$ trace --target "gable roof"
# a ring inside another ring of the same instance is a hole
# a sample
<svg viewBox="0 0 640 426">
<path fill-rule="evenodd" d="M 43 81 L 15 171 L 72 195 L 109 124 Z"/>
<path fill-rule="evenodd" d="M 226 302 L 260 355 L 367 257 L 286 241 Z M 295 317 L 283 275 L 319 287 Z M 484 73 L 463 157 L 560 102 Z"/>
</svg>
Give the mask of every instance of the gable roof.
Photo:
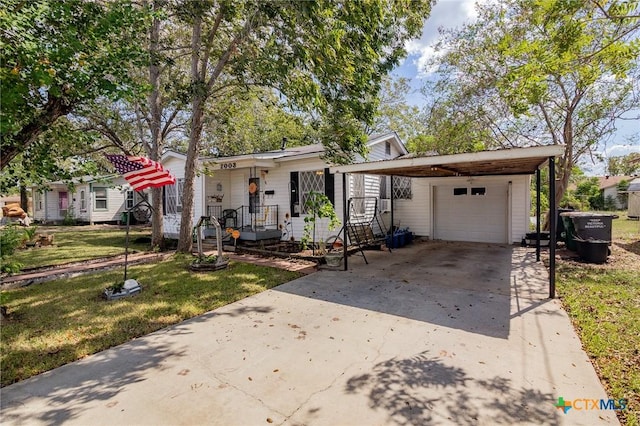
<svg viewBox="0 0 640 426">
<path fill-rule="evenodd" d="M 254 166 L 265 167 L 273 167 L 278 162 L 318 157 L 326 151 L 322 144 L 311 144 L 311 145 L 288 147 L 287 148 L 256 153 L 244 154 L 231 156 L 211 157 L 202 157 L 198 160 L 202 162 L 210 162 L 215 164 L 226 163 L 235 163 L 235 167 L 250 167 Z M 369 147 L 388 141 L 395 145 L 399 152 L 403 155 L 408 154 L 406 148 L 398 136 L 395 132 L 389 132 L 384 134 L 374 135 L 369 138 L 367 145 Z M 164 162 L 170 158 L 176 158 L 186 162 L 186 155 L 173 151 L 166 151 L 161 158 L 161 162 Z"/>
<path fill-rule="evenodd" d="M 634 179 L 634 176 L 602 176 L 598 178 L 598 184 L 600 189 L 604 189 L 617 186 L 622 180 L 630 181 Z"/>
</svg>

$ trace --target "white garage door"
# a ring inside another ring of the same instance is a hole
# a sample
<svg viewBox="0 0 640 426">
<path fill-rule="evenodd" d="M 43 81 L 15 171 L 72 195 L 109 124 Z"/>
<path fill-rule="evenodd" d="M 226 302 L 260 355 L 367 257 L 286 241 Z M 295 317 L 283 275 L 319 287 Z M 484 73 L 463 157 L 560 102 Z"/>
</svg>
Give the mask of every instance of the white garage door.
<svg viewBox="0 0 640 426">
<path fill-rule="evenodd" d="M 470 184 L 471 185 L 438 186 L 434 187 L 434 238 L 443 240 L 502 243 L 507 242 L 508 188 L 506 184 L 494 184 L 490 185 Z"/>
</svg>

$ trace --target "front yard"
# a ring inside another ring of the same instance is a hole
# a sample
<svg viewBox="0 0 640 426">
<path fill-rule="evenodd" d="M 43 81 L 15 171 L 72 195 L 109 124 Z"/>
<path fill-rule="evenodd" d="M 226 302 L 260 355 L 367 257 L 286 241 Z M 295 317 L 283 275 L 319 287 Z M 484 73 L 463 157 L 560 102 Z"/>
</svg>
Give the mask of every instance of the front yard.
<svg viewBox="0 0 640 426">
<path fill-rule="evenodd" d="M 613 236 L 612 253 L 605 265 L 592 265 L 580 262 L 564 257 L 558 264 L 557 287 L 558 295 L 571 318 L 583 344 L 585 350 L 590 357 L 610 397 L 614 399 L 627 399 L 628 409 L 618 412 L 622 424 L 638 426 L 640 422 L 640 222 L 627 220 L 625 215 L 621 213 L 621 217 L 613 221 Z"/>
<path fill-rule="evenodd" d="M 298 273 L 241 263 L 232 262 L 226 270 L 210 273 L 192 273 L 187 268 L 193 257 L 176 255 L 163 262 L 129 267 L 129 277 L 137 279 L 143 287 L 143 292 L 134 297 L 108 302 L 99 297 L 105 288 L 122 278 L 123 270 L 119 270 L 58 280 L 2 292 L 1 304 L 8 307 L 8 318 L 2 322 L 0 345 L 1 385 L 5 386 L 63 365 L 212 310 L 299 277 Z"/>
</svg>

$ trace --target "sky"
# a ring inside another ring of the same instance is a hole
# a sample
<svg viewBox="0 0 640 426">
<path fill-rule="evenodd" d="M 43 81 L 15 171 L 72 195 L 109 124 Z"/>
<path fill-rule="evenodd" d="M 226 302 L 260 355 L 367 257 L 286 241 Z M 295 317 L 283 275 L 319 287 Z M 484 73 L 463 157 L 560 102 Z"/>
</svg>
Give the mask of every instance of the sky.
<svg viewBox="0 0 640 426">
<path fill-rule="evenodd" d="M 424 27 L 421 37 L 410 41 L 407 45 L 408 57 L 391 73 L 395 76 L 405 77 L 410 79 L 413 92 L 407 95 L 407 102 L 413 105 L 421 106 L 423 99 L 418 91 L 428 77 L 427 60 L 434 55 L 433 45 L 439 37 L 438 28 L 455 28 L 477 19 L 475 8 L 475 2 L 486 3 L 488 0 L 439 0 L 432 10 L 431 14 Z M 640 133 L 640 123 L 636 120 L 626 120 L 615 123 L 618 130 L 613 138 L 606 145 L 598 147 L 598 152 L 606 157 L 622 156 L 634 152 L 640 152 L 640 140 L 636 140 L 633 144 L 628 143 L 628 136 Z M 605 163 L 598 162 L 594 164 L 591 160 L 587 160 L 582 166 L 583 170 L 589 175 L 605 175 Z M 640 115 L 640 111 L 636 111 L 635 115 Z"/>
</svg>

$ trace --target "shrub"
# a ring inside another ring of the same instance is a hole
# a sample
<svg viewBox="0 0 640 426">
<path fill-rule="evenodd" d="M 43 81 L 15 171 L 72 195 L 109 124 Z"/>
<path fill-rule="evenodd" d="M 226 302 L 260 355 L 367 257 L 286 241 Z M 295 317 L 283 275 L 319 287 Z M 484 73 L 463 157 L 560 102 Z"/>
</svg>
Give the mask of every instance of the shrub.
<svg viewBox="0 0 640 426">
<path fill-rule="evenodd" d="M 10 224 L 0 230 L 0 259 L 2 260 L 2 264 L 0 270 L 7 273 L 18 273 L 22 266 L 19 262 L 7 262 L 6 259 L 13 254 L 18 247 L 22 244 L 23 237 L 23 233 L 19 231 L 16 225 Z"/>
</svg>

